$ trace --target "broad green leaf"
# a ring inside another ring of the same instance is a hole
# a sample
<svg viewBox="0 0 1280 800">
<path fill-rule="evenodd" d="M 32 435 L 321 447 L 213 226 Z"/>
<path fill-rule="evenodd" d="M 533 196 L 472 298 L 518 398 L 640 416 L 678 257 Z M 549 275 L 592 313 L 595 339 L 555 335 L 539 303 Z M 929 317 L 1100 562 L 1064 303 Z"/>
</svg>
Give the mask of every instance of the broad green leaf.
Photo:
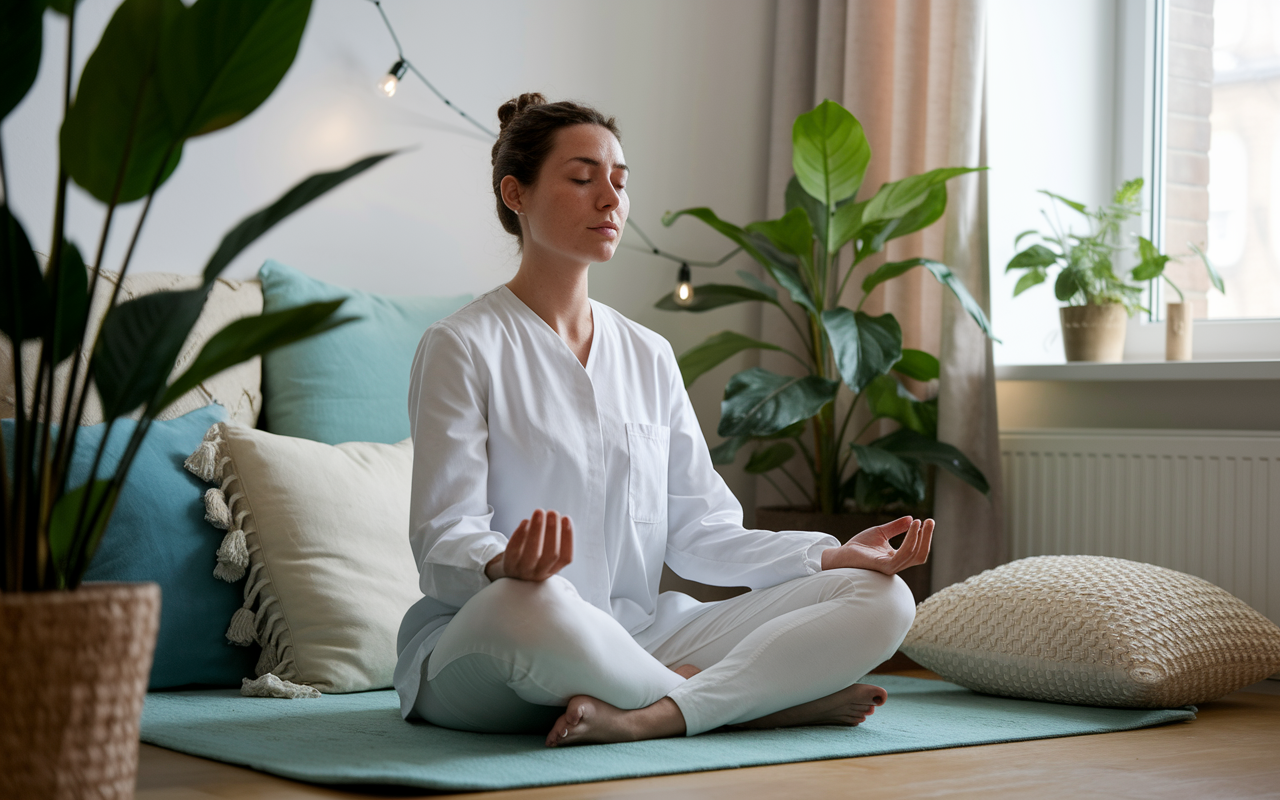
<svg viewBox="0 0 1280 800">
<path fill-rule="evenodd" d="M 924 501 L 926 488 L 923 474 L 918 465 L 874 445 L 863 445 L 853 444 L 852 448 L 857 456 L 859 471 L 878 478 L 900 492 L 914 504 Z"/>
<path fill-rule="evenodd" d="M 778 249 L 806 260 L 812 257 L 814 231 L 804 208 L 793 208 L 780 219 L 750 223 L 745 230 L 764 236 Z"/>
<path fill-rule="evenodd" d="M 61 265 L 58 275 L 58 287 L 47 287 L 48 294 L 57 309 L 51 307 L 48 316 L 49 321 L 56 326 L 52 338 L 55 364 L 73 354 L 83 339 L 89 310 L 88 281 L 87 270 L 79 250 L 73 243 L 64 240 L 61 250 Z M 45 279 L 47 284 L 53 274 L 51 269 Z"/>
<path fill-rule="evenodd" d="M 871 443 L 877 447 L 905 459 L 913 459 L 920 462 L 939 466 L 985 494 L 989 494 L 990 487 L 984 475 L 963 453 L 953 446 L 907 429 L 901 429 Z"/>
<path fill-rule="evenodd" d="M 1059 201 L 1076 211 L 1082 214 L 1087 214 L 1087 207 L 1083 204 L 1076 201 L 1073 201 L 1049 191 L 1045 190 L 1039 190 L 1040 193 Z"/>
<path fill-rule="evenodd" d="M 148 294 L 127 301 L 110 310 L 105 318 L 91 365 L 94 380 L 102 400 L 104 418 L 110 420 L 129 413 L 143 404 L 159 399 L 183 344 L 201 312 L 208 290 L 204 287 L 190 290 Z"/>
<path fill-rule="evenodd" d="M 802 188 L 829 209 L 834 208 L 839 201 L 855 196 L 861 184 L 871 157 L 871 153 L 862 126 L 852 114 L 835 102 L 825 100 L 814 109 L 799 116 L 793 125 L 793 170 Z"/>
<path fill-rule="evenodd" d="M 789 439 L 794 439 L 803 435 L 807 427 L 808 419 L 802 419 L 783 429 L 774 433 L 759 438 L 766 440 Z"/>
<path fill-rule="evenodd" d="M 673 212 L 666 212 L 662 218 L 662 225 L 669 227 L 678 219 L 683 216 L 689 216 L 699 220 L 731 240 L 758 262 L 767 266 L 766 256 L 759 250 L 757 241 L 751 238 L 746 230 L 734 224 L 719 218 L 710 208 L 702 207 L 695 207 Z"/>
<path fill-rule="evenodd" d="M 814 197 L 804 190 L 798 179 L 793 175 L 786 187 L 784 198 L 784 208 L 788 212 L 795 208 L 802 208 L 808 217 L 815 237 L 820 244 L 825 244 L 827 240 L 827 233 L 831 215 L 822 201 Z"/>
<path fill-rule="evenodd" d="M 63 165 L 77 184 L 103 203 L 126 203 L 142 198 L 171 175 L 181 157 L 181 136 L 174 130 L 159 93 L 157 78 L 159 46 L 178 18 L 189 13 L 179 0 L 125 0 L 113 15 L 81 75 L 75 98 L 60 132 L 60 152 Z"/>
<path fill-rule="evenodd" d="M 862 216 L 868 201 L 857 201 L 843 204 L 837 208 L 831 220 L 831 231 L 830 238 L 827 243 L 831 248 L 830 252 L 834 252 L 861 234 L 864 230 Z"/>
<path fill-rule="evenodd" d="M 945 264 L 930 259 L 914 258 L 903 261 L 884 264 L 865 279 L 863 283 L 863 291 L 868 293 L 877 285 L 902 274 L 917 266 L 923 266 L 941 283 L 952 291 L 966 312 L 970 315 L 989 338 L 995 339 L 990 323 L 981 307 L 969 293 L 963 284 Z"/>
<path fill-rule="evenodd" d="M 737 453 L 743 445 L 750 441 L 750 437 L 744 436 L 735 436 L 726 439 L 718 445 L 709 449 L 712 463 L 716 465 L 724 465 L 733 463 Z"/>
<path fill-rule="evenodd" d="M 765 283 L 752 273 L 746 270 L 738 270 L 736 274 L 743 280 L 747 287 L 767 296 L 771 302 L 777 305 L 778 297 L 776 289 Z"/>
<path fill-rule="evenodd" d="M 934 187 L 958 176 L 987 169 L 985 167 L 977 168 L 955 167 L 934 170 L 883 185 L 877 193 L 872 197 L 863 213 L 864 223 L 880 220 L 888 220 L 904 216 L 911 210 L 925 202 Z"/>
<path fill-rule="evenodd" d="M 678 360 L 685 387 L 689 387 L 699 376 L 712 369 L 731 357 L 746 349 L 764 349 L 782 351 L 781 347 L 727 330 L 715 335 L 681 355 Z"/>
<path fill-rule="evenodd" d="M 1014 289 L 1013 296 L 1016 297 L 1028 289 L 1043 282 L 1047 279 L 1047 273 L 1044 269 L 1038 268 L 1034 268 L 1021 276 L 1017 282 Z"/>
<path fill-rule="evenodd" d="M 387 152 L 366 157 L 340 170 L 312 175 L 300 182 L 269 206 L 244 219 L 223 238 L 217 250 L 206 265 L 203 273 L 206 284 L 210 284 L 240 252 L 282 220 L 324 194 L 394 154 Z"/>
<path fill-rule="evenodd" d="M 1205 252 L 1194 243 L 1188 243 L 1189 246 L 1202 261 L 1209 275 L 1211 283 L 1219 292 L 1225 294 L 1225 284 L 1220 274 L 1216 269 Z"/>
<path fill-rule="evenodd" d="M 1054 287 L 1055 296 L 1059 301 L 1066 302 L 1070 300 L 1078 293 L 1084 292 L 1084 288 L 1078 279 L 1078 270 L 1068 268 L 1061 271 L 1056 279 Z"/>
<path fill-rule="evenodd" d="M 900 326 L 891 313 L 876 317 L 840 307 L 822 313 L 822 323 L 831 344 L 837 368 L 846 384 L 855 392 L 860 392 L 875 378 L 888 372 L 902 356 L 902 335 Z"/>
<path fill-rule="evenodd" d="M 892 504 L 900 504 L 909 507 L 918 505 L 923 501 L 923 497 L 917 498 L 914 488 L 907 493 L 896 488 L 880 477 L 864 470 L 857 470 L 853 475 L 841 488 L 841 499 L 851 499 L 859 511 L 869 512 L 878 511 Z"/>
<path fill-rule="evenodd" d="M 1058 255 L 1047 247 L 1039 244 L 1035 244 L 1017 254 L 1011 259 L 1006 268 L 1006 272 L 1018 269 L 1027 269 L 1044 268 L 1054 265 L 1058 260 Z"/>
<path fill-rule="evenodd" d="M 189 368 L 168 387 L 154 410 L 157 414 L 204 381 L 228 368 L 269 351 L 330 330 L 358 319 L 353 317 L 335 319 L 334 314 L 344 301 L 340 299 L 313 303 L 237 320 L 229 324 L 209 339 Z"/>
<path fill-rule="evenodd" d="M 940 375 L 940 365 L 938 359 L 925 351 L 903 348 L 901 357 L 892 367 L 893 371 L 922 382 L 938 379 Z"/>
<path fill-rule="evenodd" d="M 748 474 L 762 474 L 782 466 L 794 456 L 796 451 L 794 446 L 785 442 L 780 442 L 768 447 L 756 450 L 751 456 L 744 468 Z"/>
<path fill-rule="evenodd" d="M 859 233 L 858 238 L 862 245 L 859 249 L 860 258 L 883 249 L 887 241 L 905 236 L 928 227 L 941 218 L 947 206 L 948 196 L 945 184 L 937 184 L 927 193 L 923 201 L 901 217 L 895 219 L 878 221 L 865 225 Z"/>
<path fill-rule="evenodd" d="M 0 11 L 0 120 L 7 116 L 27 94 L 35 80 L 40 64 L 43 39 L 43 14 L 45 3 L 41 0 L 5 0 Z"/>
<path fill-rule="evenodd" d="M 293 62 L 310 10 L 312 0 L 258 0 L 254 2 L 199 0 L 176 19 L 160 42 L 157 74 L 160 92 L 175 136 L 180 139 L 205 134 L 233 124 L 256 109 L 272 93 Z"/>
<path fill-rule="evenodd" d="M 0 299 L 0 329 L 13 343 L 40 337 L 45 329 L 48 303 L 47 294 L 39 266 L 26 233 L 7 205 L 0 205 Z"/>
<path fill-rule="evenodd" d="M 770 295 L 760 291 L 736 285 L 720 284 L 706 284 L 695 287 L 692 303 L 686 307 L 675 303 L 674 293 L 666 295 L 655 304 L 656 308 L 671 311 L 702 312 L 728 305 L 751 301 L 757 301 L 778 304 L 776 292 Z"/>
<path fill-rule="evenodd" d="M 903 426 L 920 433 L 925 432 L 926 427 L 917 410 L 920 401 L 906 389 L 894 376 L 885 374 L 877 377 L 866 386 L 863 394 L 873 417 L 891 419 Z"/>
<path fill-rule="evenodd" d="M 50 517 L 48 535 L 50 558 L 59 577 L 61 586 L 67 586 L 73 583 L 69 571 L 73 562 L 87 565 L 91 560 L 108 525 L 119 492 L 108 498 L 109 480 L 98 478 L 65 493 L 55 504 Z M 79 557 L 73 552 L 77 536 L 76 522 L 80 520 L 80 509 L 86 494 L 89 493 L 89 506 L 83 522 L 87 526 L 93 509 L 106 498 L 107 502 L 98 518 L 98 522 L 86 536 L 80 537 L 83 543 L 83 556 Z"/>
<path fill-rule="evenodd" d="M 1131 270 L 1132 280 L 1141 282 L 1155 279 L 1162 274 L 1167 263 L 1171 260 L 1169 256 L 1161 254 L 1152 242 L 1146 238 L 1139 236 L 1138 238 L 1140 263 Z"/>
<path fill-rule="evenodd" d="M 751 368 L 732 377 L 726 386 L 718 432 L 722 436 L 766 436 L 778 432 L 799 421 L 809 419 L 835 398 L 838 382 L 811 375 L 799 378 L 779 375 L 761 368 Z"/>
</svg>

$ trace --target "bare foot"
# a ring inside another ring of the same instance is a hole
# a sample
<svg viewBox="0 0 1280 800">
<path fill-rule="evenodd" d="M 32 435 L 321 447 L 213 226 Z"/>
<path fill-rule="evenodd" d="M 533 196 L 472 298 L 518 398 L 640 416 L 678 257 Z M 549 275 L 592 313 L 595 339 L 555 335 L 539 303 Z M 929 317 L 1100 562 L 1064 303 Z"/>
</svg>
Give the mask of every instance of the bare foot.
<svg viewBox="0 0 1280 800">
<path fill-rule="evenodd" d="M 863 722 L 873 713 L 876 706 L 883 705 L 887 699 L 887 692 L 882 688 L 868 684 L 853 684 L 845 689 L 810 702 L 779 711 L 732 727 L 747 728 L 770 728 L 813 725 L 832 725 L 855 726 Z"/>
<path fill-rule="evenodd" d="M 570 699 L 564 714 L 557 719 L 545 741 L 547 747 L 592 743 L 608 743 L 634 741 L 680 735 L 685 732 L 684 718 L 675 702 L 666 697 L 643 709 L 624 710 L 584 694 Z"/>
<path fill-rule="evenodd" d="M 674 669 L 673 671 L 686 679 L 691 678 L 701 672 L 702 670 L 691 664 L 684 664 Z"/>
</svg>

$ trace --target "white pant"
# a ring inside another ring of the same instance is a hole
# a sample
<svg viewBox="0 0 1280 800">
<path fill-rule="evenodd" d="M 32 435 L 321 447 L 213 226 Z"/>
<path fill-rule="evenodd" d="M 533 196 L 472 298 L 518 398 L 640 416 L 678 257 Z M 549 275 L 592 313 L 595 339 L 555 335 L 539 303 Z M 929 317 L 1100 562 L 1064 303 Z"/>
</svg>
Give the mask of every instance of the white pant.
<svg viewBox="0 0 1280 800">
<path fill-rule="evenodd" d="M 470 599 L 452 620 L 423 667 L 423 681 L 414 710 L 431 723 L 455 729 L 488 732 L 546 732 L 572 696 L 585 694 L 624 709 L 643 708 L 668 695 L 682 710 L 688 735 L 754 719 L 837 692 L 854 683 L 896 651 L 914 619 L 914 600 L 902 579 L 867 570 L 839 568 L 719 602 L 647 652 L 611 616 L 581 599 L 570 582 L 557 576 L 540 583 L 501 578 Z M 689 663 L 703 670 L 687 681 L 669 668 Z"/>
</svg>

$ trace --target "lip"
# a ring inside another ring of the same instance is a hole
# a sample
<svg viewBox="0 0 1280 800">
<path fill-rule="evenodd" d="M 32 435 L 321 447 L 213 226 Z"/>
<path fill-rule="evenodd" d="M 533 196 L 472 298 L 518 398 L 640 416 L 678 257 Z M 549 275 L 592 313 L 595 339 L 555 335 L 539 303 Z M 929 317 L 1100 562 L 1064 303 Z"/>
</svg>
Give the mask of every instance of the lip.
<svg viewBox="0 0 1280 800">
<path fill-rule="evenodd" d="M 591 227 L 592 230 L 600 230 L 607 229 L 612 231 L 617 232 L 618 228 L 617 225 L 611 222 L 605 222 L 600 225 Z"/>
</svg>

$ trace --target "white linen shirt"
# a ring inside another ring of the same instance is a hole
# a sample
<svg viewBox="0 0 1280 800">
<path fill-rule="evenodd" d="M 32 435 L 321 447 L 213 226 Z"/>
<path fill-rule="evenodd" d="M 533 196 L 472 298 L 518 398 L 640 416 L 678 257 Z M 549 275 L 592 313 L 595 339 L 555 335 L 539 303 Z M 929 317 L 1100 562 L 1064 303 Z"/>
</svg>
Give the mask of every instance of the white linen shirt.
<svg viewBox="0 0 1280 800">
<path fill-rule="evenodd" d="M 820 552 L 839 543 L 833 536 L 812 532 L 775 532 L 744 529 L 742 508 L 714 468 L 671 347 L 664 338 L 592 300 L 594 334 L 586 368 L 553 329 L 503 285 L 426 330 L 413 361 L 409 405 L 414 452 L 409 536 L 425 598 L 408 611 L 401 627 L 395 683 L 406 717 L 416 700 L 423 664 L 455 611 L 490 582 L 484 573 L 486 563 L 505 549 L 509 534 L 537 508 L 552 509 L 574 520 L 574 556 L 561 573 L 586 601 L 612 615 L 641 645 L 651 650 L 709 606 L 679 592 L 658 593 L 663 561 L 684 578 L 712 585 L 762 588 L 821 571 Z"/>
</svg>

